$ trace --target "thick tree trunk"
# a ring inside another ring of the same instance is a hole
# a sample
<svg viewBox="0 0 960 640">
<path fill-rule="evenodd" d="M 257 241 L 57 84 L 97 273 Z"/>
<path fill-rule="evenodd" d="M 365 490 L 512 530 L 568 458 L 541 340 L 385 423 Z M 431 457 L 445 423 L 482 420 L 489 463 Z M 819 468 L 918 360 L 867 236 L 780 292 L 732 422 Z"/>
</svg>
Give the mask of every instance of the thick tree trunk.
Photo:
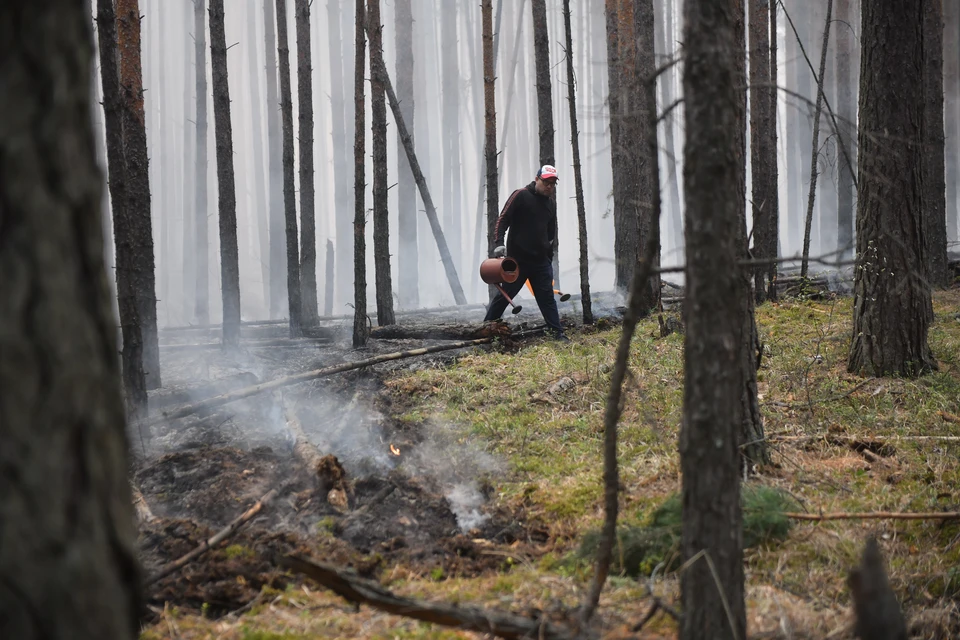
<svg viewBox="0 0 960 640">
<path fill-rule="evenodd" d="M 458 265 L 463 270 L 461 231 L 462 216 L 460 208 L 461 189 L 460 128 L 459 117 L 460 101 L 458 48 L 457 37 L 457 2 L 443 2 L 440 7 L 441 50 L 446 52 L 441 64 L 442 105 L 443 155 L 443 217 L 445 234 L 457 257 Z"/>
<path fill-rule="evenodd" d="M 418 222 L 415 181 L 398 132 L 397 155 L 398 178 L 397 193 L 399 254 L 397 258 L 398 276 L 398 301 L 401 309 L 410 309 L 419 307 L 419 277 Z M 396 52 L 396 89 L 402 115 L 412 136 L 415 127 L 414 86 L 413 19 L 410 0 L 397 0 L 395 12 Z"/>
<path fill-rule="evenodd" d="M 282 150 L 283 146 L 278 88 L 277 47 L 275 33 L 275 15 L 271 0 L 262 0 L 263 6 L 266 83 L 269 178 L 269 226 L 270 248 L 269 258 L 270 266 L 270 318 L 277 318 L 282 316 L 287 298 L 287 271 L 285 241 L 285 233 Z"/>
<path fill-rule="evenodd" d="M 213 83 L 218 195 L 222 305 L 222 339 L 225 347 L 238 347 L 240 339 L 240 300 L 235 178 L 233 163 L 233 144 L 227 62 L 227 52 L 224 25 L 224 0 L 211 0 L 209 13 L 210 21 L 212 78 Z"/>
<path fill-rule="evenodd" d="M 566 52 L 566 71 L 571 138 L 572 162 L 574 174 L 578 227 L 582 317 L 584 324 L 593 324 L 594 320 L 590 290 L 588 244 L 585 203 L 582 180 L 582 171 L 580 159 L 579 132 L 577 114 L 576 85 L 574 73 L 574 55 L 572 41 L 572 34 L 570 0 L 563 0 L 565 46 Z"/>
<path fill-rule="evenodd" d="M 355 23 L 354 115 L 355 119 L 354 154 L 354 315 L 352 340 L 354 347 L 360 347 L 366 344 L 369 334 L 366 311 L 367 294 L 366 290 L 365 197 L 365 110 L 364 73 L 366 49 L 365 26 L 366 19 L 363 0 L 356 0 Z"/>
<path fill-rule="evenodd" d="M 206 0 L 194 0 L 196 75 L 196 134 L 197 138 L 196 173 L 197 178 L 194 222 L 195 226 L 196 287 L 195 292 L 195 318 L 198 324 L 209 324 L 209 285 L 208 202 L 208 123 L 207 104 L 208 92 L 206 74 Z"/>
<path fill-rule="evenodd" d="M 0 552 L 0 636 L 19 640 L 137 638 L 142 601 L 131 492 L 127 477 L 127 447 L 110 292 L 104 270 L 101 218 L 101 175 L 97 167 L 90 104 L 90 75 L 93 65 L 89 4 L 80 0 L 60 0 L 41 3 L 0 2 L 0 86 L 8 89 L 0 102 L 0 200 L 3 221 L 0 274 L 0 440 L 3 444 L 4 489 L 0 492 L 0 519 L 3 531 Z M 110 1 L 98 2 L 98 21 L 109 55 L 110 108 L 115 119 L 118 104 L 115 26 Z"/>
<path fill-rule="evenodd" d="M 136 295 L 143 349 L 143 367 L 147 389 L 160 388 L 161 382 L 157 327 L 156 279 L 151 214 L 147 143 L 142 82 L 140 16 L 138 0 L 117 0 L 116 6 L 120 85 L 123 99 L 122 124 L 125 170 L 125 192 L 127 199 L 125 210 L 131 224 L 124 251 L 130 251 L 133 255 L 122 261 L 132 269 L 128 276 L 133 278 Z M 117 244 L 118 255 L 122 248 Z"/>
<path fill-rule="evenodd" d="M 395 324 L 389 240 L 389 227 L 387 193 L 388 187 L 387 173 L 386 102 L 384 86 L 379 74 L 371 74 L 371 105 L 373 156 L 373 199 L 374 253 L 377 315 L 379 326 Z M 369 45 L 372 69 L 383 67 L 382 26 L 380 12 L 380 0 L 368 0 L 368 15 Z"/>
<path fill-rule="evenodd" d="M 943 41 L 944 29 L 942 0 L 922 0 L 923 26 L 923 115 L 922 130 L 923 164 L 921 177 L 922 191 L 922 209 L 926 225 L 924 237 L 926 244 L 928 277 L 933 287 L 946 287 L 951 283 L 952 275 L 948 267 L 946 221 L 944 146 L 944 104 Z M 956 174 L 951 179 L 960 179 Z"/>
<path fill-rule="evenodd" d="M 851 70 L 856 42 L 851 5 L 855 0 L 837 0 L 836 24 L 837 28 L 836 40 L 837 44 L 836 71 L 838 134 L 838 144 L 847 152 L 839 154 L 837 218 L 838 218 L 837 247 L 839 260 L 849 260 L 853 253 L 854 206 L 853 167 L 847 160 L 848 156 L 852 160 L 855 154 L 856 130 L 856 108 L 854 96 L 854 81 Z"/>
<path fill-rule="evenodd" d="M 770 143 L 775 140 L 775 133 L 770 134 L 775 125 L 774 101 L 777 92 L 771 80 L 771 72 L 769 8 L 767 0 L 749 0 L 750 19 L 749 24 L 750 95 L 752 196 L 753 257 L 757 259 L 771 259 L 777 256 L 777 238 L 772 232 L 771 219 L 776 211 L 777 186 L 771 179 L 770 170 L 776 163 L 776 148 L 770 149 Z M 763 302 L 772 283 L 766 280 L 770 270 L 768 266 L 762 265 L 755 270 L 755 299 L 758 304 Z"/>
<path fill-rule="evenodd" d="M 487 245 L 488 255 L 492 255 L 495 244 L 495 228 L 499 213 L 499 202 L 497 172 L 495 79 L 492 14 L 492 0 L 481 0 L 481 8 L 483 55 L 485 155 L 486 175 Z M 494 287 L 489 287 L 491 299 L 495 291 Z"/>
<path fill-rule="evenodd" d="M 106 150 L 111 200 L 113 212 L 113 233 L 116 243 L 116 283 L 122 341 L 122 377 L 128 413 L 135 419 L 145 412 L 147 404 L 147 392 L 143 364 L 143 352 L 137 291 L 132 275 L 134 271 L 133 232 L 135 223 L 127 209 L 127 197 L 126 162 L 123 143 L 122 102 L 119 79 L 116 19 L 112 0 L 98 0 L 97 18 L 106 140 Z"/>
<path fill-rule="evenodd" d="M 921 172 L 923 165 L 922 131 L 923 101 L 903 101 L 902 96 L 923 96 L 923 14 L 908 3 L 892 5 L 881 0 L 862 0 L 862 58 L 860 74 L 858 183 L 860 187 L 857 216 L 857 263 L 855 271 L 854 323 L 848 368 L 851 372 L 874 376 L 897 375 L 915 377 L 937 366 L 926 340 L 932 317 L 931 293 L 926 271 L 926 254 Z M 899 37 L 892 39 L 885 35 L 896 31 Z"/>
<path fill-rule="evenodd" d="M 291 84 L 289 58 L 286 0 L 275 0 L 278 43 L 278 52 L 282 125 L 283 135 L 283 190 L 286 251 L 288 307 L 290 337 L 300 337 L 302 329 L 302 310 L 296 205 L 294 166 L 294 143 Z"/>
<path fill-rule="evenodd" d="M 297 39 L 298 117 L 300 212 L 300 277 L 302 316 L 301 321 L 308 325 L 314 324 L 318 314 L 316 231 L 315 217 L 314 134 L 310 22 L 310 0 L 295 0 L 296 35 Z"/>
<path fill-rule="evenodd" d="M 550 74 L 549 43 L 546 14 L 546 5 L 545 0 L 531 0 L 533 21 L 535 81 L 537 90 L 537 102 L 539 146 L 539 164 L 555 164 L 554 137 L 555 133 L 553 119 L 552 88 Z"/>
<path fill-rule="evenodd" d="M 744 279 L 737 269 L 742 231 L 741 193 L 743 142 L 741 118 L 743 75 L 736 58 L 742 53 L 735 34 L 735 4 L 724 0 L 688 0 L 685 5 L 685 64 L 686 134 L 684 177 L 686 212 L 687 281 L 684 404 L 680 443 L 683 506 L 682 555 L 686 562 L 703 553 L 680 577 L 684 613 L 680 633 L 681 640 L 746 637 L 741 512 L 739 501 L 742 394 L 741 338 L 744 328 Z"/>
</svg>

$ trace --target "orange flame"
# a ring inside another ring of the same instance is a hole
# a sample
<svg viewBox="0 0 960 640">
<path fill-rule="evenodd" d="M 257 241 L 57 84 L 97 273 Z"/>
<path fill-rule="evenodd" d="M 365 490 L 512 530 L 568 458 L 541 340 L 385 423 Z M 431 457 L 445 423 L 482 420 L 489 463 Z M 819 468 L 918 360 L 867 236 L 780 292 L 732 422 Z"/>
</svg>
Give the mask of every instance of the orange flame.
<svg viewBox="0 0 960 640">
<path fill-rule="evenodd" d="M 394 456 L 398 456 L 401 454 L 400 449 L 396 447 L 391 443 L 389 446 L 391 452 Z"/>
</svg>

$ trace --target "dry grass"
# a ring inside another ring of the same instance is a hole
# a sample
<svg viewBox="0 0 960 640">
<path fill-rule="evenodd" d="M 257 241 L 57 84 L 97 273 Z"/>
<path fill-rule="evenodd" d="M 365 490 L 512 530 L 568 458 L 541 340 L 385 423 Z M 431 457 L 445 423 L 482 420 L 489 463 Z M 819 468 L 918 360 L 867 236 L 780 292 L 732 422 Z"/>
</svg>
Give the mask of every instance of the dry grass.
<svg viewBox="0 0 960 640">
<path fill-rule="evenodd" d="M 531 607 L 549 611 L 577 605 L 590 567 L 568 560 L 583 532 L 601 522 L 601 433 L 604 402 L 619 329 L 577 334 L 571 346 L 541 341 L 514 354 L 480 353 L 463 358 L 452 369 L 423 371 L 392 378 L 387 386 L 411 408 L 407 421 L 442 420 L 462 428 L 462 435 L 509 462 L 509 473 L 492 479 L 502 504 L 523 505 L 529 517 L 540 519 L 551 531 L 551 551 L 536 561 L 518 558 L 500 574 L 468 579 L 408 576 L 401 566 L 387 571 L 383 580 L 402 593 L 447 601 L 476 603 L 521 611 Z M 845 373 L 851 318 L 850 301 L 790 301 L 758 308 L 757 316 L 766 350 L 759 382 L 767 435 L 822 435 L 867 436 L 960 435 L 960 381 L 960 290 L 935 294 L 936 320 L 929 337 L 941 370 L 918 380 L 865 380 Z M 795 526 L 786 541 L 746 552 L 748 622 L 751 638 L 851 638 L 849 596 L 844 580 L 868 534 L 877 534 L 890 569 L 892 585 L 903 602 L 917 638 L 951 638 L 960 632 L 960 522 L 839 521 Z M 774 462 L 753 481 L 789 491 L 808 511 L 932 511 L 960 509 L 960 442 L 894 441 L 895 455 L 869 458 L 849 448 L 815 440 L 772 443 Z M 639 524 L 680 485 L 676 444 L 682 405 L 682 335 L 658 339 L 656 319 L 641 322 L 633 344 L 620 435 L 623 523 Z M 330 594 L 296 591 L 263 595 L 263 602 L 238 618 L 213 621 L 167 613 L 163 622 L 145 631 L 142 639 L 169 638 L 255 640 L 325 637 L 402 638 L 465 638 L 477 636 L 440 629 L 363 608 L 359 613 Z M 601 599 L 601 620 L 606 637 L 624 637 L 649 606 L 648 588 L 669 602 L 678 602 L 678 576 L 670 575 L 653 584 L 614 577 Z M 673 621 L 659 613 L 644 630 L 648 637 L 675 637 Z"/>
</svg>

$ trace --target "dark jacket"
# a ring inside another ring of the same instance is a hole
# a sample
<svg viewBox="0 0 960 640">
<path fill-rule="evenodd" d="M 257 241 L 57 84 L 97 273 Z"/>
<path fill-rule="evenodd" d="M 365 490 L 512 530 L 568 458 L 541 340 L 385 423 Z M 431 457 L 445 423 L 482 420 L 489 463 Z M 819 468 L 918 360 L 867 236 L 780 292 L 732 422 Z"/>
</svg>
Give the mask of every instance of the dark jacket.
<svg viewBox="0 0 960 640">
<path fill-rule="evenodd" d="M 557 236 L 557 219 L 555 202 L 548 197 L 536 193 L 535 180 L 525 187 L 514 191 L 507 200 L 498 219 L 495 232 L 495 246 L 503 245 L 506 232 L 510 230 L 506 246 L 507 255 L 515 259 L 520 263 L 547 263 L 552 260 Z"/>
</svg>

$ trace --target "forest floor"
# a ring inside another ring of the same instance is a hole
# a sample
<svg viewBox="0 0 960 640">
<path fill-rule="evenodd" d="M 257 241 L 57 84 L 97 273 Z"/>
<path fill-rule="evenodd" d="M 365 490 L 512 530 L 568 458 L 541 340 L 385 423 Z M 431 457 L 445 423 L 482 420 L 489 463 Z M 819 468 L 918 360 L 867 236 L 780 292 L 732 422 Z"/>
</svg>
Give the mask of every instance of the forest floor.
<svg viewBox="0 0 960 640">
<path fill-rule="evenodd" d="M 140 639 L 292 640 L 299 638 L 484 638 L 353 605 L 303 577 L 277 569 L 274 559 L 291 552 L 353 570 L 404 596 L 562 620 L 579 605 L 593 572 L 584 543 L 602 522 L 602 426 L 604 405 L 620 329 L 614 315 L 592 327 L 571 328 L 572 344 L 538 337 L 390 362 L 262 394 L 203 415 L 130 436 L 136 454 L 133 479 L 157 519 L 139 525 L 142 560 L 146 576 L 195 547 L 272 489 L 279 492 L 263 511 L 220 546 L 147 588 L 149 610 Z M 758 307 L 757 318 L 764 347 L 758 390 L 772 458 L 746 484 L 786 495 L 790 512 L 960 512 L 960 288 L 934 294 L 935 322 L 928 337 L 940 369 L 917 380 L 860 378 L 845 372 L 852 314 L 850 298 L 790 299 Z M 883 520 L 792 521 L 745 549 L 749 638 L 853 638 L 847 578 L 869 534 L 877 536 L 914 638 L 960 638 L 960 521 Z M 674 638 L 677 625 L 660 612 L 637 635 L 630 627 L 644 617 L 655 596 L 680 608 L 674 534 L 662 548 L 632 553 L 630 532 L 647 532 L 681 487 L 677 443 L 682 411 L 683 336 L 677 332 L 661 339 L 656 316 L 640 322 L 632 346 L 620 431 L 621 535 L 615 574 L 603 593 L 593 630 L 605 637 Z M 324 342 L 248 347 L 229 355 L 215 348 L 184 346 L 216 341 L 202 330 L 162 334 L 164 388 L 151 395 L 152 409 L 201 395 L 201 382 L 221 379 L 234 387 L 425 344 L 421 341 L 373 340 L 365 350 L 349 350 L 348 319 Z M 293 437 L 286 424 L 292 413 L 320 454 L 335 454 L 345 473 L 346 505 L 329 500 L 293 452 Z M 283 326 L 245 326 L 244 345 L 277 337 Z M 482 310 L 455 319 L 478 322 Z"/>
</svg>

